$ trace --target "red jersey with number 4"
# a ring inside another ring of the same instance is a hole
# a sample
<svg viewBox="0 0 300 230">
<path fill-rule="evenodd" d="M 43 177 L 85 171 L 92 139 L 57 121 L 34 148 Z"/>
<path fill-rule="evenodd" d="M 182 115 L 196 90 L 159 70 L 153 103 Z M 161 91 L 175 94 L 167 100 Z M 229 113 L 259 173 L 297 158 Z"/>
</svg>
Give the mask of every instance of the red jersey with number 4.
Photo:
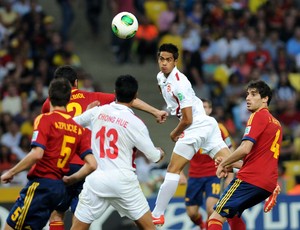
<svg viewBox="0 0 300 230">
<path fill-rule="evenodd" d="M 98 100 L 100 103 L 100 105 L 108 104 L 114 101 L 115 99 L 115 95 L 113 94 L 98 92 L 89 92 L 77 89 L 78 88 L 73 88 L 71 94 L 70 102 L 67 106 L 67 111 L 72 117 L 77 116 L 81 114 L 85 111 L 86 111 L 88 105 L 93 102 Z M 42 113 L 46 113 L 50 111 L 50 102 L 48 97 L 47 99 L 44 103 L 42 109 Z M 76 154 L 73 159 L 71 161 L 72 164 L 78 164 L 83 165 L 84 163 Z"/>
<path fill-rule="evenodd" d="M 237 178 L 256 186 L 264 189 L 271 192 L 275 189 L 277 183 L 278 175 L 278 160 L 280 152 L 280 148 L 282 140 L 282 128 L 278 120 L 273 117 L 267 109 L 262 109 L 250 115 L 242 141 L 248 140 L 254 143 L 251 151 L 244 157 L 243 161 L 243 165 L 237 174 Z"/>
<path fill-rule="evenodd" d="M 70 161 L 75 154 L 77 154 L 83 159 L 88 154 L 92 153 L 90 146 L 90 138 L 86 130 L 75 122 L 70 115 L 62 111 L 55 110 L 55 111 L 48 113 L 39 115 L 35 120 L 34 125 L 34 132 L 33 132 L 31 145 L 41 147 L 44 151 L 43 157 L 31 168 L 28 174 L 28 178 L 37 177 L 41 178 L 60 179 L 69 171 L 69 165 Z"/>
<path fill-rule="evenodd" d="M 208 155 L 204 153 L 202 153 L 202 149 L 200 149 L 193 157 L 190 162 L 189 172 L 188 173 L 189 177 L 196 178 L 206 177 L 211 176 L 216 176 L 216 169 L 214 160 Z M 221 133 L 223 139 L 229 148 L 232 146 L 231 138 L 228 131 L 223 124 L 219 123 L 219 126 Z"/>
</svg>

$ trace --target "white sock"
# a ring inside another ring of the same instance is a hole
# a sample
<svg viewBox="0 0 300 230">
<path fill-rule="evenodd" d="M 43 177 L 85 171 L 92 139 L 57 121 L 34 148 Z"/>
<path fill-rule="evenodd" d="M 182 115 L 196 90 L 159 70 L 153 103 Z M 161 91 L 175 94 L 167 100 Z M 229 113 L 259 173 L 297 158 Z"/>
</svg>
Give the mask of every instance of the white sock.
<svg viewBox="0 0 300 230">
<path fill-rule="evenodd" d="M 177 189 L 180 176 L 179 174 L 170 173 L 166 173 L 166 175 L 163 183 L 160 187 L 156 201 L 154 211 L 153 209 L 152 215 L 155 217 L 159 217 L 164 214 L 165 211 L 170 201 Z"/>
</svg>

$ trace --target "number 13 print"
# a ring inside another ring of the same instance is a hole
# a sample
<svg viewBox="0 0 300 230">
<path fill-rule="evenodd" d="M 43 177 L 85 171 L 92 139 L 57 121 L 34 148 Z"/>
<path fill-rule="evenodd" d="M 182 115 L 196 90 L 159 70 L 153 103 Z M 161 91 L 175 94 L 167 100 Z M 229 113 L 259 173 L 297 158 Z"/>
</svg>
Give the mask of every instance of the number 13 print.
<svg viewBox="0 0 300 230">
<path fill-rule="evenodd" d="M 96 138 L 100 138 L 100 143 L 99 141 L 100 147 L 100 158 L 104 158 L 107 157 L 111 159 L 114 159 L 118 157 L 118 148 L 116 144 L 116 143 L 118 139 L 118 134 L 116 129 L 112 129 L 106 130 L 106 127 L 104 126 L 97 132 L 96 137 Z M 109 143 L 107 147 L 108 148 L 105 148 L 104 143 L 107 138 L 109 139 Z"/>
</svg>

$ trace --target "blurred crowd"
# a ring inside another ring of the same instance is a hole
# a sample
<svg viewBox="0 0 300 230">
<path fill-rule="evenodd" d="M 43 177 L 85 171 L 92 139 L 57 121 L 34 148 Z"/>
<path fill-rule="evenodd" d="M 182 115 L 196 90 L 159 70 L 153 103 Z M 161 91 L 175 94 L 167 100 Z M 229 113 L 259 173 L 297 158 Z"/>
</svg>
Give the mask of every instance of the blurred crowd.
<svg viewBox="0 0 300 230">
<path fill-rule="evenodd" d="M 78 70 L 80 82 L 80 88 L 89 91 L 99 90 L 97 85 L 93 84 L 93 79 L 91 75 L 82 68 L 80 57 L 75 53 L 74 41 L 69 38 L 69 30 L 73 20 L 73 6 L 69 0 L 59 0 L 52 2 L 61 8 L 62 20 L 61 25 L 56 28 L 54 21 L 54 16 L 47 14 L 38 0 L 0 0 L 0 172 L 9 168 L 25 156 L 30 149 L 30 145 L 34 119 L 41 111 L 41 107 L 48 95 L 48 87 L 49 83 L 52 79 L 54 70 L 61 65 L 70 65 L 74 67 Z M 26 175 L 21 175 L 13 181 L 16 183 L 26 183 Z"/>
<path fill-rule="evenodd" d="M 249 115 L 245 103 L 245 87 L 250 80 L 262 79 L 268 83 L 274 92 L 270 108 L 275 117 L 279 119 L 284 128 L 284 138 L 279 161 L 283 175 L 285 171 L 285 161 L 300 160 L 300 6 L 300 0 L 117 0 L 99 1 L 87 1 L 86 14 L 93 36 L 102 36 L 99 19 L 103 6 L 109 10 L 112 17 L 119 12 L 127 11 L 136 15 L 139 22 L 139 30 L 134 38 L 123 40 L 111 35 L 111 46 L 117 65 L 136 61 L 142 65 L 155 61 L 158 45 L 168 42 L 176 44 L 180 51 L 178 68 L 184 72 L 191 82 L 197 95 L 201 98 L 210 99 L 213 103 L 213 116 L 225 125 L 238 145 Z M 42 104 L 47 96 L 47 88 L 57 66 L 65 64 L 72 65 L 78 69 L 81 82 L 80 87 L 89 91 L 100 90 L 93 83 L 93 78 L 84 69 L 68 33 L 74 18 L 71 0 L 55 0 L 62 12 L 62 20 L 60 28 L 55 27 L 54 18 L 43 9 L 38 0 L 0 0 L 0 168 L 2 172 L 22 158 L 28 152 L 34 118 L 40 113 Z"/>
</svg>

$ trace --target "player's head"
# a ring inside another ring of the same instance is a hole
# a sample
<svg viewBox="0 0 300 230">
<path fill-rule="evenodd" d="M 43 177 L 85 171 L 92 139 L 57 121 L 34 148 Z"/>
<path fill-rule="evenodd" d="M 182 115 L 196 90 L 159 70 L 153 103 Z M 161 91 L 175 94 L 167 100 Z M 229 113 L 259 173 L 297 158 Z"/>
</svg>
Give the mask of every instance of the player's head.
<svg viewBox="0 0 300 230">
<path fill-rule="evenodd" d="M 246 96 L 247 103 L 247 107 L 249 111 L 255 111 L 260 108 L 262 107 L 266 107 L 269 105 L 272 98 L 272 91 L 268 85 L 263 81 L 259 80 L 260 81 L 253 81 L 248 84 L 247 89 L 247 98 Z M 251 103 L 248 103 L 248 101 L 251 101 Z"/>
<path fill-rule="evenodd" d="M 75 69 L 70 66 L 66 65 L 65 65 L 57 68 L 54 73 L 54 78 L 64 78 L 68 80 L 71 84 L 73 87 L 77 87 L 78 76 L 76 71 L 75 70 Z"/>
<path fill-rule="evenodd" d="M 48 92 L 49 94 L 50 104 L 51 102 L 52 106 L 66 106 L 68 103 L 70 99 L 71 95 L 71 90 L 72 88 L 70 83 L 67 79 L 63 78 L 56 78 L 58 79 L 53 79 L 50 84 Z"/>
<path fill-rule="evenodd" d="M 173 69 L 176 66 L 179 54 L 177 46 L 176 46 L 173 44 L 169 43 L 165 43 L 160 46 L 158 52 L 158 63 L 161 71 L 166 75 L 168 75 Z"/>
<path fill-rule="evenodd" d="M 137 97 L 138 86 L 138 82 L 137 81 L 133 76 L 129 75 L 122 75 L 118 77 L 115 83 L 115 92 L 117 101 L 123 103 L 129 103 Z"/>
<path fill-rule="evenodd" d="M 203 102 L 203 106 L 205 110 L 206 115 L 210 115 L 212 112 L 212 103 L 209 99 L 201 98 L 202 102 Z"/>
</svg>

